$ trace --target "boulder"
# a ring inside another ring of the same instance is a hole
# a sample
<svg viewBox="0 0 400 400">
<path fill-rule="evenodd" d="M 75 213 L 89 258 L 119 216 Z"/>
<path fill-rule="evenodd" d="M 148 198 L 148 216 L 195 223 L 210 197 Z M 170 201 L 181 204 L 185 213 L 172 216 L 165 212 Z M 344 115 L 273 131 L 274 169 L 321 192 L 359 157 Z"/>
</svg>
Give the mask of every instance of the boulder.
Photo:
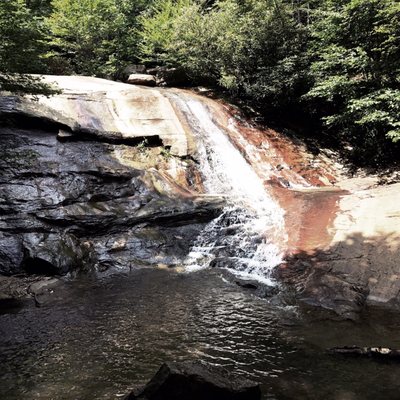
<svg viewBox="0 0 400 400">
<path fill-rule="evenodd" d="M 219 274 L 227 281 L 240 287 L 247 290 L 251 290 L 255 294 L 260 297 L 266 298 L 276 296 L 280 291 L 279 286 L 273 286 L 258 280 L 252 279 L 238 275 L 234 268 L 234 260 L 225 258 L 216 258 L 210 262 L 210 266 L 220 268 Z"/>
<path fill-rule="evenodd" d="M 61 282 L 59 279 L 55 278 L 45 278 L 45 279 L 32 283 L 28 288 L 28 293 L 30 293 L 35 296 L 41 295 L 46 292 L 49 291 L 53 290 L 56 286 L 60 284 Z"/>
<path fill-rule="evenodd" d="M 322 307 L 326 309 L 331 310 L 344 319 L 356 320 L 366 304 L 366 300 L 369 292 L 368 288 L 365 284 L 354 281 L 350 281 L 349 277 L 342 274 L 335 274 L 329 273 L 321 269 L 312 269 L 312 271 L 303 284 L 299 278 L 297 289 L 299 289 L 299 299 L 310 305 Z"/>
<path fill-rule="evenodd" d="M 148 86 L 152 87 L 156 86 L 156 80 L 155 76 L 151 75 L 143 74 L 138 74 L 134 73 L 136 74 L 132 74 L 128 77 L 127 82 L 128 84 L 139 85 Z"/>
<path fill-rule="evenodd" d="M 143 389 L 136 393 L 132 392 L 124 400 L 234 400 L 257 400 L 261 399 L 261 392 L 260 387 L 257 383 L 241 378 L 234 377 L 222 368 L 210 367 L 197 362 L 183 362 L 179 363 L 167 363 L 163 364 L 157 373 Z"/>
<path fill-rule="evenodd" d="M 31 294 L 34 298 L 36 306 L 40 307 L 49 302 L 52 298 L 54 294 L 55 289 L 62 284 L 61 280 L 54 278 L 46 278 L 36 282 L 30 285 L 27 290 L 29 294 Z"/>
</svg>

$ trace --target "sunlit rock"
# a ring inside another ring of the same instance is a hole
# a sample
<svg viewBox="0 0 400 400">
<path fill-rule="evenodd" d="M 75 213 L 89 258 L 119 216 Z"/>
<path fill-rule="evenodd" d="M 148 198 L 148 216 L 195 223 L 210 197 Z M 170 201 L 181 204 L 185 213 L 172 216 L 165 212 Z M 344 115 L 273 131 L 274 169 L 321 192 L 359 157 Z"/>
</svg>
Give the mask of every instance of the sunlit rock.
<svg viewBox="0 0 400 400">
<path fill-rule="evenodd" d="M 134 73 L 130 75 L 129 76 L 126 82 L 126 83 L 136 85 L 140 85 L 153 87 L 156 86 L 156 80 L 155 76 L 146 74 L 142 74 Z"/>
</svg>

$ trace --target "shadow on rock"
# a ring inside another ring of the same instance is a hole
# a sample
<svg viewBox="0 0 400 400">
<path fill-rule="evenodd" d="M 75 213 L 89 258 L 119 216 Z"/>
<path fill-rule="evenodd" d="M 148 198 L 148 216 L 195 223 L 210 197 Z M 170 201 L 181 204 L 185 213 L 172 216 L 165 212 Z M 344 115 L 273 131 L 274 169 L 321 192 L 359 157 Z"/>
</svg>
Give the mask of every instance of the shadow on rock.
<svg viewBox="0 0 400 400">
<path fill-rule="evenodd" d="M 331 310 L 343 318 L 356 319 L 358 315 L 366 306 L 378 304 L 396 308 L 400 306 L 400 266 L 398 262 L 400 255 L 400 232 L 395 232 L 388 234 L 370 237 L 365 236 L 360 233 L 349 236 L 343 241 L 335 243 L 330 247 L 322 250 L 318 249 L 311 252 L 300 252 L 287 256 L 284 263 L 275 271 L 276 278 L 294 288 L 298 299 L 308 304 Z"/>
</svg>

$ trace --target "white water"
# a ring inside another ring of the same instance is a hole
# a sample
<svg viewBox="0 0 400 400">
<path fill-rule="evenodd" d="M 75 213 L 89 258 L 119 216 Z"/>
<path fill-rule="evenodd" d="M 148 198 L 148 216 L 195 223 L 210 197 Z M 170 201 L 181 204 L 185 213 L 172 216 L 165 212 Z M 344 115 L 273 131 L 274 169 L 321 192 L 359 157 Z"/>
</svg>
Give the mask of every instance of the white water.
<svg viewBox="0 0 400 400">
<path fill-rule="evenodd" d="M 239 151 L 230 141 L 226 134 L 213 121 L 210 113 L 204 104 L 199 101 L 191 99 L 184 102 L 178 98 L 179 105 L 186 115 L 196 135 L 200 168 L 207 193 L 227 196 L 227 205 L 221 216 L 209 223 L 200 235 L 186 261 L 186 270 L 191 271 L 204 268 L 214 262 L 242 277 L 256 279 L 268 284 L 273 284 L 270 278 L 271 270 L 282 261 L 282 256 L 278 246 L 274 244 L 277 238 L 282 235 L 284 222 L 283 217 L 283 211 L 266 192 L 263 183 Z"/>
</svg>

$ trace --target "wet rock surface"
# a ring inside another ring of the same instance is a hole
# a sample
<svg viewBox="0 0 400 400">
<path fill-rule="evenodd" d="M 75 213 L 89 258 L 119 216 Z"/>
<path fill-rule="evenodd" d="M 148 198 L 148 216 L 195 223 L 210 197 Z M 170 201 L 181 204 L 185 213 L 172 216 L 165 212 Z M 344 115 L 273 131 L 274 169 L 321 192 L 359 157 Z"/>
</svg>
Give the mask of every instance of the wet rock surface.
<svg viewBox="0 0 400 400">
<path fill-rule="evenodd" d="M 48 123 L 49 109 L 45 113 L 39 101 L 37 116 L 33 121 L 36 103 L 30 103 L 30 119 L 26 120 L 26 114 L 20 121 L 18 111 L 14 108 L 12 120 L 8 111 L 2 113 L 3 121 L 0 133 L 0 273 L 8 276 L 18 274 L 53 276 L 64 275 L 72 271 L 97 269 L 102 271 L 111 268 L 131 268 L 137 265 L 172 266 L 180 264 L 189 251 L 192 242 L 204 224 L 218 214 L 222 204 L 221 198 L 199 196 L 190 181 L 195 167 L 192 162 L 167 153 L 164 146 L 147 142 L 137 144 L 111 143 L 100 134 L 91 139 L 75 136 L 74 140 L 58 140 L 60 121 L 55 113 L 54 123 Z M 83 104 L 84 113 L 88 111 L 89 99 L 83 100 L 73 96 L 68 100 L 70 109 L 78 108 Z M 65 102 L 65 93 L 53 99 L 56 105 L 62 95 Z M 82 118 L 89 124 L 91 120 L 87 114 Z M 0 102 L 3 106 L 7 99 L 2 98 Z M 27 126 L 34 121 L 32 128 Z"/>
<path fill-rule="evenodd" d="M 17 305 L 28 299 L 34 299 L 37 306 L 42 305 L 49 301 L 53 293 L 61 287 L 63 283 L 61 279 L 34 275 L 26 275 L 6 276 L 0 275 L 0 314 L 2 309 L 6 309 Z"/>
<path fill-rule="evenodd" d="M 309 305 L 321 307 L 325 309 L 330 310 L 342 318 L 354 320 L 358 319 L 358 315 L 366 306 L 369 291 L 368 286 L 365 282 L 360 282 L 348 275 L 338 273 L 329 267 L 329 262 L 323 265 L 318 265 L 314 262 L 305 262 L 301 260 L 292 258 L 288 262 L 287 270 L 278 270 L 279 279 L 288 284 L 295 289 L 298 299 Z"/>
<path fill-rule="evenodd" d="M 176 264 L 189 249 L 190 241 L 204 222 L 212 218 L 218 211 L 218 202 L 210 199 L 173 197 L 162 194 L 146 184 L 147 172 L 120 165 L 113 155 L 120 146 L 89 142 L 59 143 L 51 132 L 31 131 L 3 128 L 0 137 L 0 148 L 4 155 L 0 160 L 0 167 L 3 172 L 0 187 L 2 201 L 0 205 L 0 253 L 1 257 L 0 272 L 10 274 L 23 272 L 52 274 L 64 274 L 72 270 L 98 264 L 102 266 L 135 264 L 136 262 Z"/>
<path fill-rule="evenodd" d="M 183 362 L 179 363 L 164 363 L 156 374 L 144 388 L 128 395 L 124 400 L 235 400 L 257 400 L 261 399 L 261 390 L 257 383 L 230 375 L 227 371 L 222 368 L 214 368 L 195 362 Z"/>
</svg>

